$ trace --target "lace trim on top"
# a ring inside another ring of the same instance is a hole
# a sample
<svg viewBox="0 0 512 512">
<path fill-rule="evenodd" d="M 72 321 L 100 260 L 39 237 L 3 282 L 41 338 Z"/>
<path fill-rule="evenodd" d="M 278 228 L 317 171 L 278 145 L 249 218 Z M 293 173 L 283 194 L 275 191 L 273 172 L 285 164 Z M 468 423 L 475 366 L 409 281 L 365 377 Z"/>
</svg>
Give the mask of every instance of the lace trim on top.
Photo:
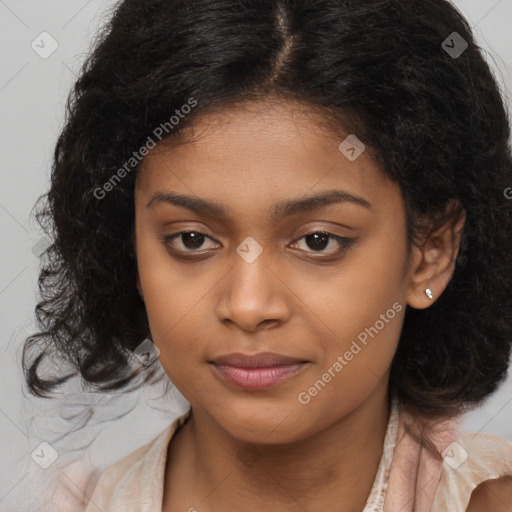
<svg viewBox="0 0 512 512">
<path fill-rule="evenodd" d="M 384 441 L 383 451 L 374 482 L 363 512 L 382 512 L 385 500 L 393 454 L 397 442 L 399 423 L 399 404 L 397 399 L 393 397 L 392 401 L 390 415 Z"/>
</svg>

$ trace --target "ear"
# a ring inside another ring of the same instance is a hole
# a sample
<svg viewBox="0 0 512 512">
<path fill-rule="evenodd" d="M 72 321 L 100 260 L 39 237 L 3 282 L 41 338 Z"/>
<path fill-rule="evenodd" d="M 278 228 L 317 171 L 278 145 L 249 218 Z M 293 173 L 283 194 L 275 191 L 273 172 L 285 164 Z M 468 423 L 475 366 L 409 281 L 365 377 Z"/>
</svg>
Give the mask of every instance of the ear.
<svg viewBox="0 0 512 512">
<path fill-rule="evenodd" d="M 443 226 L 425 237 L 420 245 L 413 245 L 409 271 L 409 283 L 407 295 L 407 304 L 416 309 L 424 309 L 430 306 L 443 292 L 452 278 L 455 268 L 456 259 L 459 252 L 462 232 L 466 219 L 466 212 L 451 202 L 448 206 L 453 212 Z M 432 299 L 429 298 L 426 292 L 427 287 L 432 291 Z"/>
</svg>

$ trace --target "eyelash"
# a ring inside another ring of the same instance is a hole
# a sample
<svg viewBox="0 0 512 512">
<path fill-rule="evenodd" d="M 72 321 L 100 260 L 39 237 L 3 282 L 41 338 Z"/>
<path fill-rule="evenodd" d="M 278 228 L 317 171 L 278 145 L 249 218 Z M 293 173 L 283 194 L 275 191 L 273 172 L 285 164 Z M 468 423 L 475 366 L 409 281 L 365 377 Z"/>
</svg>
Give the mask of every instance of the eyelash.
<svg viewBox="0 0 512 512">
<path fill-rule="evenodd" d="M 355 241 L 355 239 L 351 238 L 342 237 L 320 229 L 319 230 L 315 230 L 305 234 L 293 242 L 295 244 L 300 240 L 315 234 L 325 235 L 333 239 L 341 245 L 340 249 L 332 253 L 323 253 L 320 251 L 301 251 L 312 254 L 327 254 L 327 256 L 323 256 L 324 259 L 340 256 L 344 254 L 351 246 Z M 196 250 L 186 251 L 177 250 L 171 247 L 171 242 L 176 238 L 182 235 L 192 233 L 203 236 L 211 240 L 215 241 L 214 239 L 203 232 L 195 230 L 190 230 L 188 231 L 183 231 L 161 237 L 161 239 L 166 247 L 175 257 L 185 259 L 193 259 L 194 257 L 183 256 L 183 254 L 194 254 Z M 207 254 L 205 251 L 199 255 L 200 256 Z"/>
</svg>

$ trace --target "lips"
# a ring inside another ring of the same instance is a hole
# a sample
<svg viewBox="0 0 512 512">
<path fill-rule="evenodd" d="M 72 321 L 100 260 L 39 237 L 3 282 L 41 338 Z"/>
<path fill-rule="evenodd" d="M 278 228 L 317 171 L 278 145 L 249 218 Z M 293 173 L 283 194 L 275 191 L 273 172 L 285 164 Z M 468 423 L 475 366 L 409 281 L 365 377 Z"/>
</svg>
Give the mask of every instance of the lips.
<svg viewBox="0 0 512 512">
<path fill-rule="evenodd" d="M 247 390 L 254 390 L 265 389 L 275 385 L 291 377 L 301 371 L 309 362 L 302 359 L 286 356 L 268 352 L 250 355 L 235 353 L 222 356 L 210 362 L 219 376 L 230 385 Z"/>
<path fill-rule="evenodd" d="M 250 355 L 246 355 L 241 353 L 235 353 L 222 356 L 214 360 L 214 364 L 227 365 L 243 368 L 257 368 L 272 367 L 284 365 L 292 365 L 307 362 L 303 360 L 269 352 Z"/>
</svg>

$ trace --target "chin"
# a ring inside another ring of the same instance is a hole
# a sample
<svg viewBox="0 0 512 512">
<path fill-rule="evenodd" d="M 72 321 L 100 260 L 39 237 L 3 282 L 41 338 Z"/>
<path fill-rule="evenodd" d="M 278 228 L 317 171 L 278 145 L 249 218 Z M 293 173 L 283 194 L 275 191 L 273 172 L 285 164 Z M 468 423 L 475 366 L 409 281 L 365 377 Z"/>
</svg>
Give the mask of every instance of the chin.
<svg viewBox="0 0 512 512">
<path fill-rule="evenodd" d="M 307 425 L 311 417 L 308 411 L 302 411 L 302 415 L 307 414 L 305 418 L 298 418 L 296 410 L 292 407 L 286 408 L 280 406 L 274 411 L 267 407 L 256 407 L 252 410 L 247 405 L 244 409 L 238 408 L 223 412 L 221 416 L 212 415 L 222 428 L 234 438 L 245 443 L 269 445 L 285 444 L 295 442 L 307 437 Z M 310 426 L 314 428 L 315 422 Z"/>
</svg>

